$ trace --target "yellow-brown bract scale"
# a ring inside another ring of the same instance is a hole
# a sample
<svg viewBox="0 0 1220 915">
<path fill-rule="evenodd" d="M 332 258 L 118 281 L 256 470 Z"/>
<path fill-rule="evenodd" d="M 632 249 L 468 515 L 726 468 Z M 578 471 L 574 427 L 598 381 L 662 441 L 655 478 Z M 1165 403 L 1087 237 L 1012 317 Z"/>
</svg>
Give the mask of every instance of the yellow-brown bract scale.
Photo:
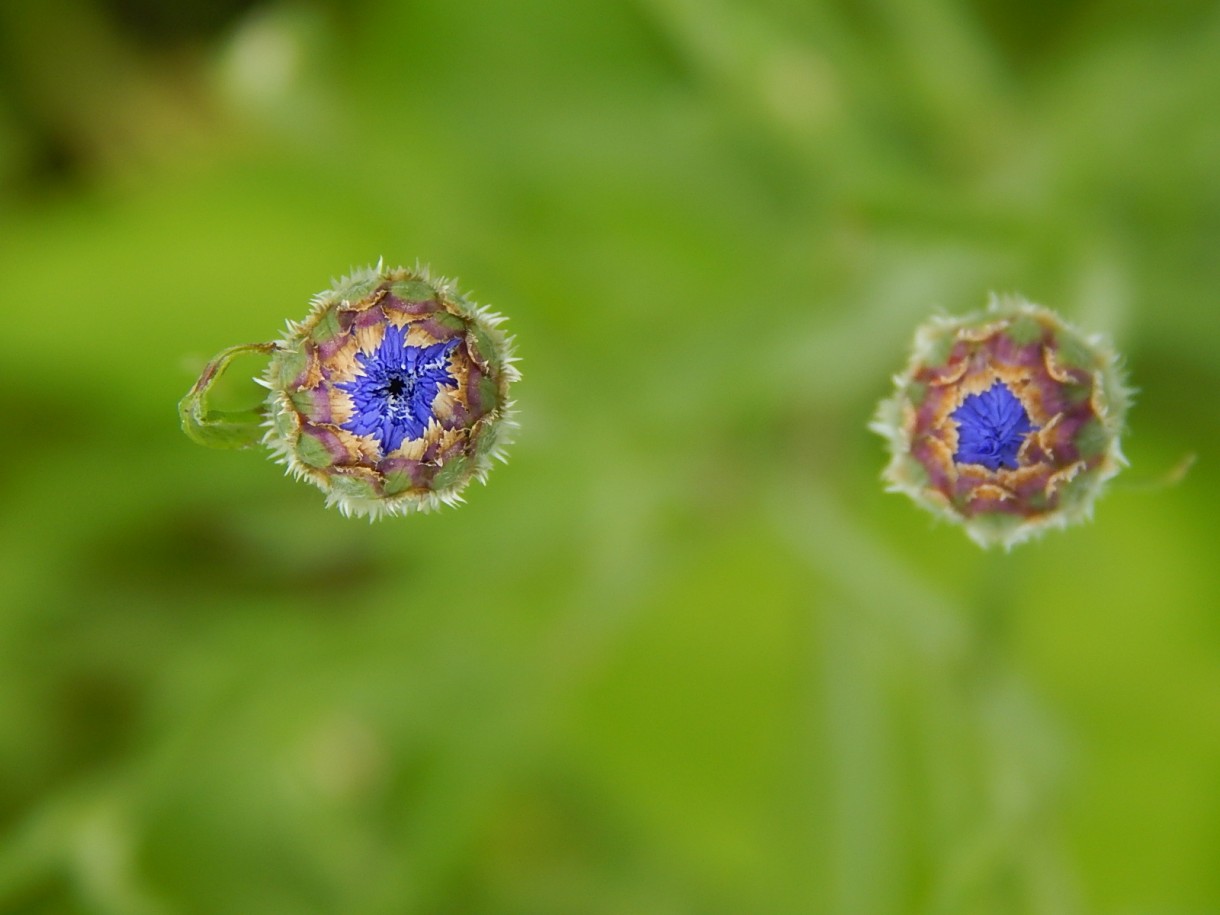
<svg viewBox="0 0 1220 915">
<path fill-rule="evenodd" d="M 501 331 L 502 317 L 465 299 L 447 279 L 432 277 L 425 267 L 386 269 L 381 263 L 353 273 L 313 298 L 313 308 L 303 321 L 289 323 L 260 382 L 269 390 L 264 441 L 292 475 L 317 485 L 344 514 L 374 518 L 428 510 L 462 501 L 461 491 L 473 479 L 484 481 L 495 459 L 502 460 L 516 425 L 509 387 L 519 378 L 510 338 Z M 428 359 L 427 372 L 411 374 L 406 361 L 394 362 L 395 377 L 377 388 L 374 380 L 379 358 L 390 348 L 404 360 Z M 363 412 L 354 391 L 372 390 L 387 417 L 383 427 L 366 394 Z"/>
</svg>

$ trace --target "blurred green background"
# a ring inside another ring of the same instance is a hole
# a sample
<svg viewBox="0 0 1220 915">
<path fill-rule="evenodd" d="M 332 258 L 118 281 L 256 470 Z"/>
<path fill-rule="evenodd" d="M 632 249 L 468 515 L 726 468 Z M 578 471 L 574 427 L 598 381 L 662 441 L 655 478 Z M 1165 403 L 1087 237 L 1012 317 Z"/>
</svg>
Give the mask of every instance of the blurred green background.
<svg viewBox="0 0 1220 915">
<path fill-rule="evenodd" d="M 630 915 L 817 913 L 1220 913 L 1220 595 L 1215 514 L 1220 493 L 1220 8 L 1212 1 L 1018 0 L 435 0 L 332 2 L 46 0 L 0 3 L 0 644 L 0 913 L 484 913 Z M 337 275 L 378 258 L 423 260 L 508 316 L 522 356 L 521 432 L 510 461 L 459 510 L 371 524 L 344 519 L 256 452 L 206 452 L 180 434 L 174 406 L 208 356 L 230 344 L 270 339 Z M 880 487 L 883 445 L 864 425 L 905 360 L 911 330 L 934 309 L 974 310 L 991 290 L 1020 292 L 1115 340 L 1140 391 L 1125 446 L 1133 466 L 1110 486 L 1091 524 L 993 555 Z M 1190 453 L 1199 461 L 1178 485 L 1163 485 Z"/>
</svg>

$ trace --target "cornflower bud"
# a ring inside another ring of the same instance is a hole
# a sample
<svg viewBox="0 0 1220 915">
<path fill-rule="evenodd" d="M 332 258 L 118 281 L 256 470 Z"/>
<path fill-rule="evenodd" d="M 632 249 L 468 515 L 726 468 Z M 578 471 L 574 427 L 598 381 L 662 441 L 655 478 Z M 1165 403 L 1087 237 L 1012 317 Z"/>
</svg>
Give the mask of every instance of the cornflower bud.
<svg viewBox="0 0 1220 915">
<path fill-rule="evenodd" d="M 283 338 L 274 343 L 233 347 L 217 356 L 179 406 L 185 432 L 200 443 L 221 447 L 241 447 L 261 441 L 293 476 L 316 484 L 345 515 L 363 516 L 398 515 L 460 502 L 462 489 L 473 479 L 484 481 L 494 459 L 501 459 L 515 424 L 508 387 L 519 378 L 510 339 L 498 329 L 503 318 L 467 301 L 448 280 L 431 278 L 426 270 L 386 269 L 381 265 L 354 272 L 314 298 L 311 313 L 301 322 L 289 322 Z M 255 414 L 218 414 L 207 409 L 207 393 L 232 359 L 244 352 L 270 353 L 270 363 L 258 382 L 269 390 L 264 406 Z"/>
<path fill-rule="evenodd" d="M 895 393 L 880 404 L 871 428 L 888 440 L 891 457 L 883 475 L 890 491 L 904 492 L 921 505 L 964 526 L 968 535 L 982 546 L 1011 546 L 1046 528 L 1062 526 L 1091 515 L 1093 503 L 1105 483 L 1126 463 L 1120 448 L 1120 436 L 1130 399 L 1115 355 L 1097 336 L 1086 337 L 1052 312 L 1017 297 L 993 298 L 986 311 L 957 318 L 936 316 L 917 330 L 911 361 L 903 373 L 895 377 Z"/>
</svg>

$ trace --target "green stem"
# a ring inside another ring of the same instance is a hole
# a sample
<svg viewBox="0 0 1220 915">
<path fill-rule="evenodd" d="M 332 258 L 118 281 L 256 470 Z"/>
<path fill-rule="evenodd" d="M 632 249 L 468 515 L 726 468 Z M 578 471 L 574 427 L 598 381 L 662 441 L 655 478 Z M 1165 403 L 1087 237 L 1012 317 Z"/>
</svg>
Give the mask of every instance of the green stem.
<svg viewBox="0 0 1220 915">
<path fill-rule="evenodd" d="M 278 344 L 272 343 L 238 345 L 223 350 L 206 365 L 199 378 L 179 403 L 178 408 L 183 430 L 195 442 L 209 447 L 233 449 L 248 447 L 257 443 L 262 437 L 263 410 L 259 408 L 237 411 L 222 411 L 208 409 L 208 396 L 212 388 L 235 358 L 246 353 L 270 354 L 276 350 Z"/>
</svg>

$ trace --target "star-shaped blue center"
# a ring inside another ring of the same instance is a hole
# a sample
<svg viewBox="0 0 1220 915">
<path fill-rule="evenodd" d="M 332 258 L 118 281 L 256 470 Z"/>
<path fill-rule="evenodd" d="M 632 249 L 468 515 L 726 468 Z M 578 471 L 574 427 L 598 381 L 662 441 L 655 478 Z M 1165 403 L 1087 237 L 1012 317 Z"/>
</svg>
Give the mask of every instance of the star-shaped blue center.
<svg viewBox="0 0 1220 915">
<path fill-rule="evenodd" d="M 1021 402 L 1006 385 L 997 380 L 987 391 L 967 396 L 962 404 L 950 415 L 958 426 L 958 448 L 952 459 L 959 464 L 979 464 L 994 472 L 1002 466 L 1013 470 L 1018 467 L 1017 454 L 1027 435 L 1036 429 Z"/>
<path fill-rule="evenodd" d="M 406 329 L 389 325 L 377 350 L 371 354 L 357 353 L 356 358 L 363 370 L 352 381 L 337 383 L 336 387 L 350 394 L 355 410 L 354 415 L 340 427 L 359 435 L 372 435 L 377 439 L 384 455 L 396 449 L 405 441 L 421 438 L 433 415 L 433 404 L 441 386 L 456 387 L 457 382 L 449 371 L 449 355 L 458 344 L 457 339 L 422 347 L 406 345 Z"/>
</svg>

